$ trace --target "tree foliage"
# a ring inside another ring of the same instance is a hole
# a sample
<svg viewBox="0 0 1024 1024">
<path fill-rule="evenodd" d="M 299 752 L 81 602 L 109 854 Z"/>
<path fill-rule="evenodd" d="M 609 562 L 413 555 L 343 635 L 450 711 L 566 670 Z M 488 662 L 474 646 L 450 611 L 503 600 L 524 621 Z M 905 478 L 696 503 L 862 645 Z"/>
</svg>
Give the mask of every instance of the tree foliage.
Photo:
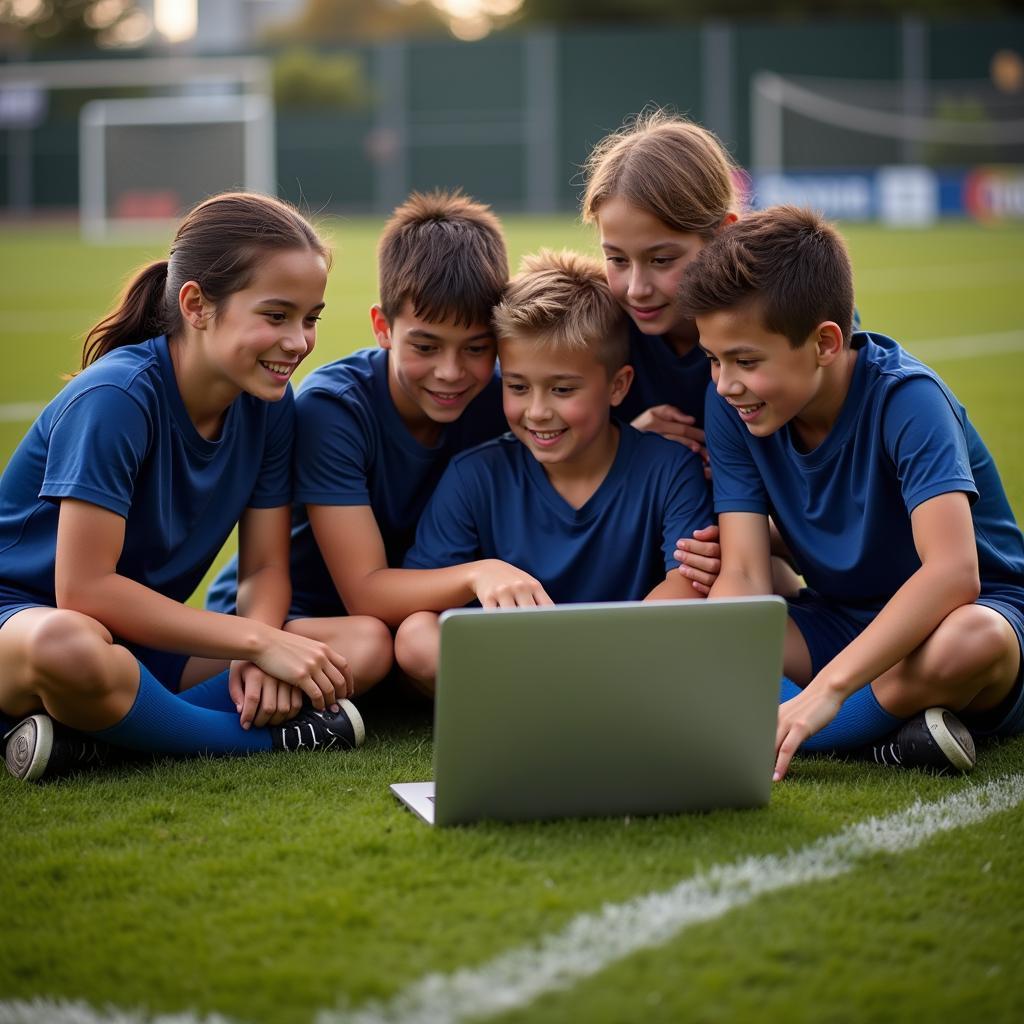
<svg viewBox="0 0 1024 1024">
<path fill-rule="evenodd" d="M 7 44 L 16 42 L 30 49 L 42 49 L 58 46 L 85 46 L 116 43 L 119 28 L 140 16 L 134 0 L 0 0 L 0 23 L 3 27 L 3 38 Z"/>
</svg>

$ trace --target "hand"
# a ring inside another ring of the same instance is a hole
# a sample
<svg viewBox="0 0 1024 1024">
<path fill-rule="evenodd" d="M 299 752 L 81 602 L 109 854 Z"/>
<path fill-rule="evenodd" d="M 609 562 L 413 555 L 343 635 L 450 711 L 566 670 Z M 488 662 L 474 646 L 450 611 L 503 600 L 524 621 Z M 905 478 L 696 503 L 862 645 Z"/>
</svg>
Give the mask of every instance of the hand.
<svg viewBox="0 0 1024 1024">
<path fill-rule="evenodd" d="M 486 559 L 475 564 L 475 570 L 471 583 L 473 591 L 483 608 L 549 606 L 554 604 L 539 582 L 531 576 L 508 563 L 495 559 Z"/>
<path fill-rule="evenodd" d="M 279 725 L 295 716 L 302 708 L 302 691 L 268 675 L 251 662 L 233 661 L 230 666 L 228 687 L 230 695 L 240 716 L 240 723 L 243 729 L 248 729 L 253 725 L 258 727 Z"/>
<path fill-rule="evenodd" d="M 779 706 L 776 737 L 776 762 L 773 781 L 780 781 L 786 774 L 793 756 L 804 740 L 829 724 L 837 714 L 842 702 L 841 696 L 816 678 L 798 695 Z"/>
<path fill-rule="evenodd" d="M 322 710 L 353 694 L 354 686 L 352 672 L 346 658 L 322 642 L 299 635 L 268 627 L 262 650 L 252 660 L 266 675 L 300 690 L 306 694 L 314 708 Z"/>
<path fill-rule="evenodd" d="M 695 425 L 696 421 L 694 417 L 686 414 L 672 405 L 665 404 L 649 408 L 632 421 L 632 426 L 639 430 L 658 433 L 668 439 L 681 443 L 700 456 L 706 465 L 708 460 L 705 445 L 705 432 Z"/>
<path fill-rule="evenodd" d="M 719 542 L 719 530 L 717 524 L 694 531 L 692 540 L 683 538 L 677 541 L 674 558 L 680 562 L 679 573 L 687 578 L 696 591 L 706 596 L 717 579 L 721 569 L 721 548 Z"/>
</svg>

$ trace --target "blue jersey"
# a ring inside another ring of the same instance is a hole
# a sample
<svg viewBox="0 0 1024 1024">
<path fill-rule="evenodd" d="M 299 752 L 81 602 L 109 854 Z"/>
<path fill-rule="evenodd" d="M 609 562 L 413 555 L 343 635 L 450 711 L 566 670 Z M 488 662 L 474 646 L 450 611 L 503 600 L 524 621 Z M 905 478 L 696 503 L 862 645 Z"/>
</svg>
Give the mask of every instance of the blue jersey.
<svg viewBox="0 0 1024 1024">
<path fill-rule="evenodd" d="M 438 443 L 427 447 L 412 436 L 396 409 L 388 386 L 388 351 L 378 348 L 364 349 L 312 371 L 300 385 L 296 398 L 295 496 L 291 551 L 292 617 L 344 615 L 345 610 L 316 543 L 304 505 L 370 506 L 382 537 L 389 566 L 398 567 L 413 540 L 418 518 L 452 456 L 508 429 L 502 412 L 500 378 L 496 375 L 455 422 L 443 426 Z M 217 611 L 235 611 L 237 561 L 223 569 L 208 594 L 207 605 Z"/>
<path fill-rule="evenodd" d="M 644 335 L 631 320 L 629 364 L 634 368 L 634 378 L 629 391 L 615 413 L 617 418 L 629 423 L 647 409 L 657 405 L 668 404 L 695 418 L 697 427 L 703 427 L 705 391 L 711 378 L 709 359 L 697 344 L 686 355 L 680 356 L 665 337 Z"/>
<path fill-rule="evenodd" d="M 7 608 L 30 603 L 55 606 L 54 577 L 56 534 L 60 499 L 78 499 L 107 509 L 125 519 L 125 538 L 117 572 L 179 602 L 189 599 L 246 507 L 267 508 L 287 505 L 291 499 L 291 460 L 294 425 L 294 401 L 290 389 L 279 403 L 268 403 L 243 393 L 228 407 L 219 439 L 207 440 L 195 429 L 179 392 L 165 336 L 113 350 L 69 382 L 41 413 L 11 458 L 0 480 L 0 604 Z"/>
<path fill-rule="evenodd" d="M 916 505 L 947 492 L 964 492 L 971 502 L 983 593 L 1024 586 L 1024 544 L 993 461 L 962 406 L 936 374 L 885 336 L 859 331 L 851 343 L 858 354 L 848 393 L 836 422 L 823 442 L 808 453 L 801 450 L 789 425 L 762 439 L 751 434 L 731 407 L 713 389 L 708 392 L 706 418 L 716 512 L 753 512 L 772 516 L 810 587 L 835 603 L 878 610 L 921 565 L 914 545 L 910 516 Z"/>
<path fill-rule="evenodd" d="M 699 458 L 678 444 L 622 424 L 616 457 L 604 481 L 581 509 L 574 509 L 553 487 L 541 465 L 511 433 L 453 459 L 422 518 L 414 546 L 404 562 L 408 568 L 439 568 L 485 558 L 501 558 L 537 578 L 555 603 L 643 599 L 676 564 L 673 558 L 676 540 L 712 523 L 710 499 Z"/>
</svg>

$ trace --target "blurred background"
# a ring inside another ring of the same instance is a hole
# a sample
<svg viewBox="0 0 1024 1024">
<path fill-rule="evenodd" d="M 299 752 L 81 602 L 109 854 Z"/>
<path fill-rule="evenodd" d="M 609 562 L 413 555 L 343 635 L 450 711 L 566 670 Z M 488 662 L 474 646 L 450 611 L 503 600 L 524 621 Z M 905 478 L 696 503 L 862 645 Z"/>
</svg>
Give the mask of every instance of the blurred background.
<svg viewBox="0 0 1024 1024">
<path fill-rule="evenodd" d="M 989 221 L 1024 218 L 1024 6 L 1017 0 L 833 0 L 337 0 L 0 0 L 0 211 L 6 218 L 79 216 L 90 237 L 173 217 L 209 193 L 236 186 L 272 191 L 316 212 L 380 215 L 415 189 L 459 185 L 504 213 L 573 211 L 579 191 L 579 168 L 593 142 L 649 104 L 667 105 L 714 129 L 747 172 L 743 182 L 753 205 L 793 200 L 844 220 L 926 225 L 943 216 Z"/>
</svg>

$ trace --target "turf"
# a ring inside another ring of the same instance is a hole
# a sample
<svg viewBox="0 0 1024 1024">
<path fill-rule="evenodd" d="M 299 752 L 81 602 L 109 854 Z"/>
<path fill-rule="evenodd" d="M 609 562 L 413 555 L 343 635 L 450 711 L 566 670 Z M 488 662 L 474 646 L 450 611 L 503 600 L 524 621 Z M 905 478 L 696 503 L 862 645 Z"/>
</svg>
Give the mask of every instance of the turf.
<svg viewBox="0 0 1024 1024">
<path fill-rule="evenodd" d="M 385 690 L 364 705 L 371 733 L 366 748 L 349 756 L 150 763 L 34 788 L 0 777 L 0 900 L 7 926 L 0 935 L 0 1022 L 5 1000 L 43 997 L 159 1012 L 221 1013 L 245 1022 L 313 1021 L 318 1010 L 387 998 L 428 972 L 476 965 L 566 925 L 575 915 L 671 885 L 712 865 L 800 848 L 855 822 L 1024 768 L 1024 739 L 988 746 L 971 780 L 949 780 L 803 757 L 763 811 L 431 831 L 392 801 L 389 782 L 430 777 L 430 709 Z M 900 855 L 879 855 L 840 879 L 781 891 L 686 932 L 660 949 L 634 955 L 589 980 L 508 1015 L 509 1021 L 904 1021 L 965 1016 L 996 1023 L 1024 1019 L 1024 809 L 1019 808 Z M 932 339 L 1021 331 L 1019 295 L 1024 279 L 1024 230 L 950 225 L 924 233 L 850 228 L 863 323 L 925 348 Z M 142 259 L 158 256 L 166 240 L 132 246 L 81 247 L 66 230 L 8 231 L 0 242 L 0 302 L 12 371 L 0 376 L 0 404 L 46 401 L 74 363 L 82 332 L 107 307 L 124 275 Z M 935 363 L 965 404 L 996 457 L 1018 516 L 1024 513 L 1024 457 L 1020 444 L 1024 350 Z M 374 299 L 373 244 L 378 221 L 329 223 L 336 255 L 315 365 L 369 341 L 365 312 Z M 591 233 L 569 220 L 515 219 L 507 224 L 513 257 L 541 244 L 593 247 Z M 27 423 L 0 423 L 0 462 L 4 462 Z M 517 728 L 536 709 L 519 709 L 509 695 L 509 728 Z"/>
</svg>

